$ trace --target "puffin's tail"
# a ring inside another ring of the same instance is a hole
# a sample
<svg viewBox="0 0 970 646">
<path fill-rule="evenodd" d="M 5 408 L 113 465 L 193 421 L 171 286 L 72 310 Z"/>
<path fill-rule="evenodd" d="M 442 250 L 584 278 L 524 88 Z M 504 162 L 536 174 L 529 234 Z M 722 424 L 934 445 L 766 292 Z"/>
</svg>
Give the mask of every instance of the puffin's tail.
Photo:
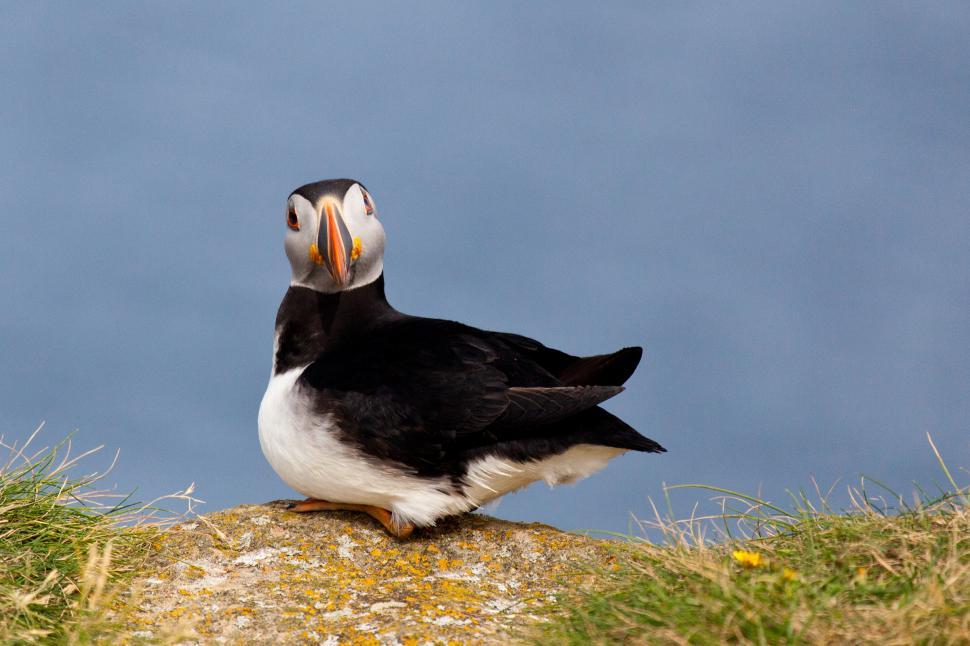
<svg viewBox="0 0 970 646">
<path fill-rule="evenodd" d="M 630 450 L 654 453 L 666 452 L 666 449 L 657 442 L 642 435 L 630 426 L 614 415 L 599 407 L 595 407 L 584 412 L 576 417 L 582 426 L 585 437 L 583 441 L 594 444 Z"/>
<path fill-rule="evenodd" d="M 643 351 L 641 347 L 626 347 L 611 354 L 599 355 L 579 358 L 565 367 L 558 376 L 561 382 L 567 386 L 593 385 L 610 386 L 620 386 L 633 374 L 641 359 Z"/>
</svg>

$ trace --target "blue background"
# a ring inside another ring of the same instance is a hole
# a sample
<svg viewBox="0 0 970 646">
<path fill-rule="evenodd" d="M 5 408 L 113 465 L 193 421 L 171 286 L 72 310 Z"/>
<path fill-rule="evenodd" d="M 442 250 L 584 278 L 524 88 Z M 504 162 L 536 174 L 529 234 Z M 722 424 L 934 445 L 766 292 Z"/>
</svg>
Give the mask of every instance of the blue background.
<svg viewBox="0 0 970 646">
<path fill-rule="evenodd" d="M 647 497 L 662 495 L 661 483 L 705 482 L 780 499 L 785 488 L 874 475 L 906 491 L 943 480 L 923 434 L 930 432 L 951 464 L 970 466 L 970 14 L 966 3 L 616 3 L 600 7 L 552 2 L 521 6 L 450 2 L 247 5 L 180 3 L 92 5 L 7 2 L 0 9 L 0 426 L 7 441 L 22 440 L 44 419 L 48 444 L 79 428 L 78 442 L 122 450 L 110 482 L 144 500 L 195 482 L 209 509 L 291 495 L 260 455 L 254 420 L 269 373 L 274 313 L 290 276 L 282 248 L 284 199 L 299 184 L 329 177 L 359 177 L 375 196 L 388 236 L 386 271 L 389 298 L 400 310 L 525 334 L 575 353 L 597 353 L 636 343 L 646 346 L 645 362 L 609 408 L 670 449 L 662 456 L 626 455 L 580 485 L 550 490 L 541 484 L 504 500 L 493 513 L 574 528 L 627 529 L 630 513 L 648 516 Z M 703 493 L 680 493 L 674 501 L 683 512 Z"/>
</svg>

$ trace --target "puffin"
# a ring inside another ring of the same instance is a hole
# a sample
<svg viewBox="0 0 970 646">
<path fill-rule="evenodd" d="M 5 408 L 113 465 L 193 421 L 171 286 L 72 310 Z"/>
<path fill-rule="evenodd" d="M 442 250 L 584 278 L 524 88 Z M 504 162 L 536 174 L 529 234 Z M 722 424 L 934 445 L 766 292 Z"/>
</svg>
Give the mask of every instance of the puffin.
<svg viewBox="0 0 970 646">
<path fill-rule="evenodd" d="M 393 308 L 386 299 L 383 260 L 385 236 L 374 199 L 361 181 L 333 178 L 294 189 L 285 203 L 284 246 L 293 275 L 276 317 L 272 372 L 257 415 L 261 450 L 280 479 L 307 499 L 290 505 L 292 511 L 348 510 L 368 513 L 396 538 L 405 539 L 417 528 L 431 526 L 444 517 L 465 513 L 541 479 L 552 485 L 574 482 L 603 468 L 609 460 L 627 451 L 658 453 L 666 450 L 599 406 L 620 392 L 642 357 L 642 347 L 629 347 L 597 356 L 574 356 L 518 334 L 483 330 L 454 321 L 408 315 Z"/>
</svg>

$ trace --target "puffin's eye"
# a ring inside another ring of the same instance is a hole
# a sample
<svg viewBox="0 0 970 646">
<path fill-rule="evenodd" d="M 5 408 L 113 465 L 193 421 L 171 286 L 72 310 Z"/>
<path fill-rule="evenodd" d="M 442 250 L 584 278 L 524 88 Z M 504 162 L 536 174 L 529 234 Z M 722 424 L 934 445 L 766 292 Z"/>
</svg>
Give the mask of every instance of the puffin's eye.
<svg viewBox="0 0 970 646">
<path fill-rule="evenodd" d="M 288 210 L 287 217 L 287 226 L 291 229 L 295 231 L 299 231 L 300 229 L 299 221 L 297 215 L 293 209 Z"/>
<path fill-rule="evenodd" d="M 366 215 L 373 215 L 374 211 L 374 207 L 368 194 L 365 190 L 361 189 Z"/>
</svg>

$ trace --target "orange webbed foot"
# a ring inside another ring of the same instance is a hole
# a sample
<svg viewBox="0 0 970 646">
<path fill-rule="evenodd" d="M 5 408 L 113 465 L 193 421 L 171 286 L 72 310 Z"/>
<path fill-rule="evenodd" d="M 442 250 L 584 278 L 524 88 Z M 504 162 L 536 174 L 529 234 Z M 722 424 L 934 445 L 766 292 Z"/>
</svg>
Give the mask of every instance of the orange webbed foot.
<svg viewBox="0 0 970 646">
<path fill-rule="evenodd" d="M 411 523 L 399 524 L 394 521 L 392 513 L 388 510 L 377 506 L 345 503 L 337 503 L 309 498 L 303 501 L 293 503 L 287 510 L 299 513 L 317 511 L 332 511 L 336 510 L 357 511 L 366 513 L 376 520 L 394 537 L 401 540 L 408 538 L 416 528 Z"/>
</svg>

